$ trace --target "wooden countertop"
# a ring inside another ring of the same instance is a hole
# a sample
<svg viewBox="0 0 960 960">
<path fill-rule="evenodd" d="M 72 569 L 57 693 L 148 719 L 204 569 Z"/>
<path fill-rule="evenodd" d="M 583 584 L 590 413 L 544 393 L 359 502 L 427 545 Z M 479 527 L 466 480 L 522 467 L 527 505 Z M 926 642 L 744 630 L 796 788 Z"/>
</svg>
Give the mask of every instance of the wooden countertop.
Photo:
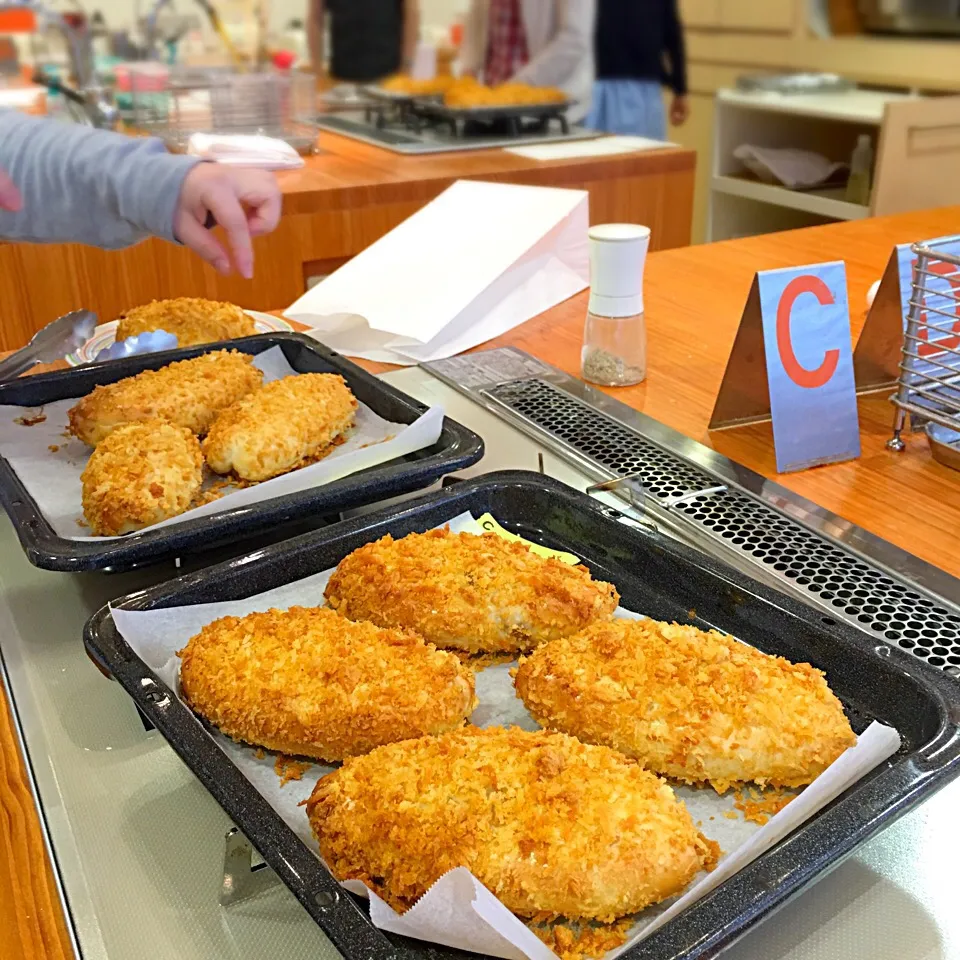
<svg viewBox="0 0 960 960">
<path fill-rule="evenodd" d="M 827 226 L 650 254 L 645 288 L 649 341 L 649 376 L 641 386 L 608 391 L 623 401 L 766 476 L 776 477 L 770 424 L 762 424 L 711 434 L 706 429 L 754 271 L 842 258 L 846 259 L 854 336 L 859 335 L 866 289 L 880 276 L 893 245 L 956 232 L 960 217 L 960 207 Z M 908 451 L 898 455 L 885 450 L 893 411 L 884 394 L 859 400 L 863 451 L 860 460 L 778 477 L 780 483 L 959 577 L 960 555 L 955 548 L 956 531 L 960 528 L 960 474 L 933 462 L 922 436 L 908 438 Z M 16 737 L 5 702 L 0 707 L 0 930 L 5 931 L 1 955 L 12 960 L 57 960 L 70 955 L 69 942 Z M 486 346 L 515 345 L 571 373 L 577 373 L 586 296 L 577 296 Z M 935 527 L 916 519 L 934 515 L 939 519 Z"/>
<path fill-rule="evenodd" d="M 278 174 L 284 195 L 284 214 L 308 213 L 374 203 L 401 202 L 436 193 L 430 186 L 440 182 L 447 184 L 458 179 L 485 179 L 555 186 L 575 186 L 597 178 L 614 178 L 679 171 L 693 171 L 695 153 L 678 147 L 614 155 L 542 161 L 531 160 L 497 149 L 414 156 L 398 154 L 332 133 L 321 132 L 318 141 L 320 153 L 307 159 L 305 168 Z"/>
<path fill-rule="evenodd" d="M 621 155 L 537 162 L 496 149 L 427 156 L 404 156 L 333 134 L 320 134 L 320 154 L 308 159 L 304 168 L 279 175 L 284 195 L 283 215 L 274 233 L 255 239 L 256 271 L 253 280 L 221 276 L 187 249 L 153 239 L 121 251 L 105 251 L 73 244 L 0 244 L 0 317 L 0 349 L 16 349 L 52 319 L 78 308 L 92 309 L 105 321 L 136 304 L 177 296 L 230 300 L 251 309 L 268 310 L 287 307 L 306 291 L 308 277 L 327 275 L 432 200 L 458 178 L 486 179 L 520 184 L 582 189 L 589 193 L 591 223 L 626 221 L 650 225 L 653 250 L 688 245 L 692 222 L 695 152 L 673 147 Z"/>
</svg>

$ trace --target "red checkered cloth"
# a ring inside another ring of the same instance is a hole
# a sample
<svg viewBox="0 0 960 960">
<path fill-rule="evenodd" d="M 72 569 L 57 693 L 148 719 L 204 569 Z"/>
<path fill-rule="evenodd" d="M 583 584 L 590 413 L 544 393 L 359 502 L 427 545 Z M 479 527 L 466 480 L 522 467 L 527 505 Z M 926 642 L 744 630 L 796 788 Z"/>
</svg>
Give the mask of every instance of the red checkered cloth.
<svg viewBox="0 0 960 960">
<path fill-rule="evenodd" d="M 490 0 L 489 14 L 488 37 L 484 78 L 486 83 L 492 86 L 508 81 L 527 63 L 529 59 L 526 36 L 519 0 Z"/>
</svg>

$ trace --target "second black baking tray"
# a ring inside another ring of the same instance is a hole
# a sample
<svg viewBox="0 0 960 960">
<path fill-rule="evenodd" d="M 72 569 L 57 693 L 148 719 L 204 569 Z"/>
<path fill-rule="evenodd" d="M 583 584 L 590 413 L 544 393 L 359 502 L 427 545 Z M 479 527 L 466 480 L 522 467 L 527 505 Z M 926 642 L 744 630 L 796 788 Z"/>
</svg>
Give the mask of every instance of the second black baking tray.
<svg viewBox="0 0 960 960">
<path fill-rule="evenodd" d="M 485 123 L 505 122 L 514 126 L 514 132 L 520 133 L 519 123 L 524 120 L 547 122 L 555 118 L 559 121 L 561 132 L 568 133 L 569 125 L 566 114 L 575 101 L 567 101 L 531 104 L 480 105 L 472 107 L 455 107 L 446 105 L 443 101 L 426 98 L 413 98 L 409 105 L 413 113 L 433 120 L 447 122 L 456 129 L 466 122 Z"/>
<path fill-rule="evenodd" d="M 331 514 L 424 488 L 446 474 L 479 461 L 483 454 L 482 438 L 455 421 L 445 417 L 439 440 L 431 447 L 311 489 L 274 498 L 154 530 L 148 529 L 120 538 L 76 540 L 58 536 L 5 458 L 0 455 L 0 501 L 11 519 L 29 561 L 40 568 L 61 571 L 118 570 L 222 546 L 301 522 L 307 517 Z M 228 348 L 255 355 L 279 345 L 292 368 L 298 372 L 327 372 L 341 374 L 359 401 L 387 420 L 409 425 L 428 408 L 311 338 L 301 334 L 276 333 L 140 356 L 28 377 L 0 384 L 0 405 L 37 408 L 64 398 L 83 397 L 98 386 L 211 351 Z"/>
<path fill-rule="evenodd" d="M 531 541 L 578 555 L 597 577 L 616 584 L 625 607 L 660 619 L 722 629 L 766 652 L 810 663 L 824 671 L 858 733 L 874 719 L 897 729 L 902 748 L 770 850 L 623 955 L 631 960 L 702 960 L 713 957 L 892 822 L 960 774 L 960 684 L 904 651 L 829 618 L 684 545 L 625 523 L 616 511 L 539 474 L 511 472 L 487 475 L 270 547 L 257 555 L 193 573 L 116 601 L 115 606 L 140 610 L 244 598 L 331 568 L 355 548 L 389 533 L 396 537 L 436 527 L 464 512 L 491 513 L 503 526 Z M 89 654 L 119 681 L 348 960 L 387 960 L 466 957 L 457 951 L 384 933 L 371 926 L 363 902 L 346 893 L 219 748 L 207 730 L 122 640 L 106 607 L 87 622 L 84 638 Z"/>
</svg>

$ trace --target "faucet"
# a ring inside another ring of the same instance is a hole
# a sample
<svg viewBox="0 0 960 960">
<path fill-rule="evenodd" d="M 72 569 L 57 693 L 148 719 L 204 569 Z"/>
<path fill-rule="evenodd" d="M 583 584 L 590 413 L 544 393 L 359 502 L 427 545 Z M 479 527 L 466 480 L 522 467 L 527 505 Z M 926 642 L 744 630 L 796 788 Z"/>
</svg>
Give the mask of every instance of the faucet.
<svg viewBox="0 0 960 960">
<path fill-rule="evenodd" d="M 86 31 L 72 26 L 60 12 L 51 9 L 39 0 L 0 0 L 0 10 L 26 9 L 32 11 L 43 25 L 51 26 L 60 31 L 66 42 L 70 60 L 71 70 L 77 89 L 71 89 L 55 81 L 43 79 L 45 84 L 81 106 L 86 120 L 91 126 L 112 129 L 119 124 L 119 112 L 109 99 L 104 88 L 97 83 L 89 35 Z"/>
<path fill-rule="evenodd" d="M 143 20 L 142 19 L 146 53 L 148 57 L 157 56 L 159 47 L 159 34 L 158 23 L 159 15 L 164 8 L 171 5 L 171 0 L 155 0 Z"/>
<path fill-rule="evenodd" d="M 234 66 L 243 67 L 243 60 L 236 47 L 211 0 L 194 0 L 204 14 L 226 50 Z M 160 12 L 168 5 L 172 6 L 172 0 L 153 0 L 149 10 L 143 20 L 146 48 L 148 55 L 155 55 L 158 47 L 158 20 Z"/>
</svg>

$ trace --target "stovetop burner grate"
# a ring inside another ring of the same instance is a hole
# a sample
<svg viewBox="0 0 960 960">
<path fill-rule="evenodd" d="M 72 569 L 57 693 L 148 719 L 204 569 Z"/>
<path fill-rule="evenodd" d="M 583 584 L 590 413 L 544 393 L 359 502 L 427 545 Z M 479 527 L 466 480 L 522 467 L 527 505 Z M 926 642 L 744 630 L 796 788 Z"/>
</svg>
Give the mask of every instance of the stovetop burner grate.
<svg viewBox="0 0 960 960">
<path fill-rule="evenodd" d="M 728 488 L 669 505 L 672 514 L 679 513 L 702 533 L 750 559 L 765 565 L 776 579 L 789 582 L 841 617 L 953 675 L 960 677 L 960 608 L 949 609 L 851 552 L 812 531 L 799 522 L 768 507 L 750 495 Z M 718 478 L 694 467 L 576 397 L 541 379 L 528 379 L 491 386 L 487 392 L 501 404 L 615 477 L 635 476 L 650 497 L 665 506 L 676 497 L 718 487 Z"/>
<path fill-rule="evenodd" d="M 526 136 L 548 132 L 555 126 L 558 132 L 566 135 L 570 130 L 564 114 L 545 107 L 542 116 L 537 117 L 512 114 L 507 107 L 503 116 L 474 116 L 454 110 L 432 109 L 430 104 L 419 105 L 414 101 L 377 101 L 365 106 L 363 114 L 364 121 L 380 131 L 407 132 L 415 135 L 434 133 L 465 141 L 480 141 L 503 136 L 522 139 Z"/>
<path fill-rule="evenodd" d="M 529 117 L 504 118 L 498 123 L 458 116 L 430 115 L 393 103 L 377 104 L 354 110 L 324 114 L 315 118 L 313 124 L 316 128 L 343 135 L 404 154 L 425 154 L 508 147 L 517 145 L 593 139 L 598 133 L 580 126 L 570 126 L 558 115 L 543 118 L 540 123 Z"/>
</svg>

